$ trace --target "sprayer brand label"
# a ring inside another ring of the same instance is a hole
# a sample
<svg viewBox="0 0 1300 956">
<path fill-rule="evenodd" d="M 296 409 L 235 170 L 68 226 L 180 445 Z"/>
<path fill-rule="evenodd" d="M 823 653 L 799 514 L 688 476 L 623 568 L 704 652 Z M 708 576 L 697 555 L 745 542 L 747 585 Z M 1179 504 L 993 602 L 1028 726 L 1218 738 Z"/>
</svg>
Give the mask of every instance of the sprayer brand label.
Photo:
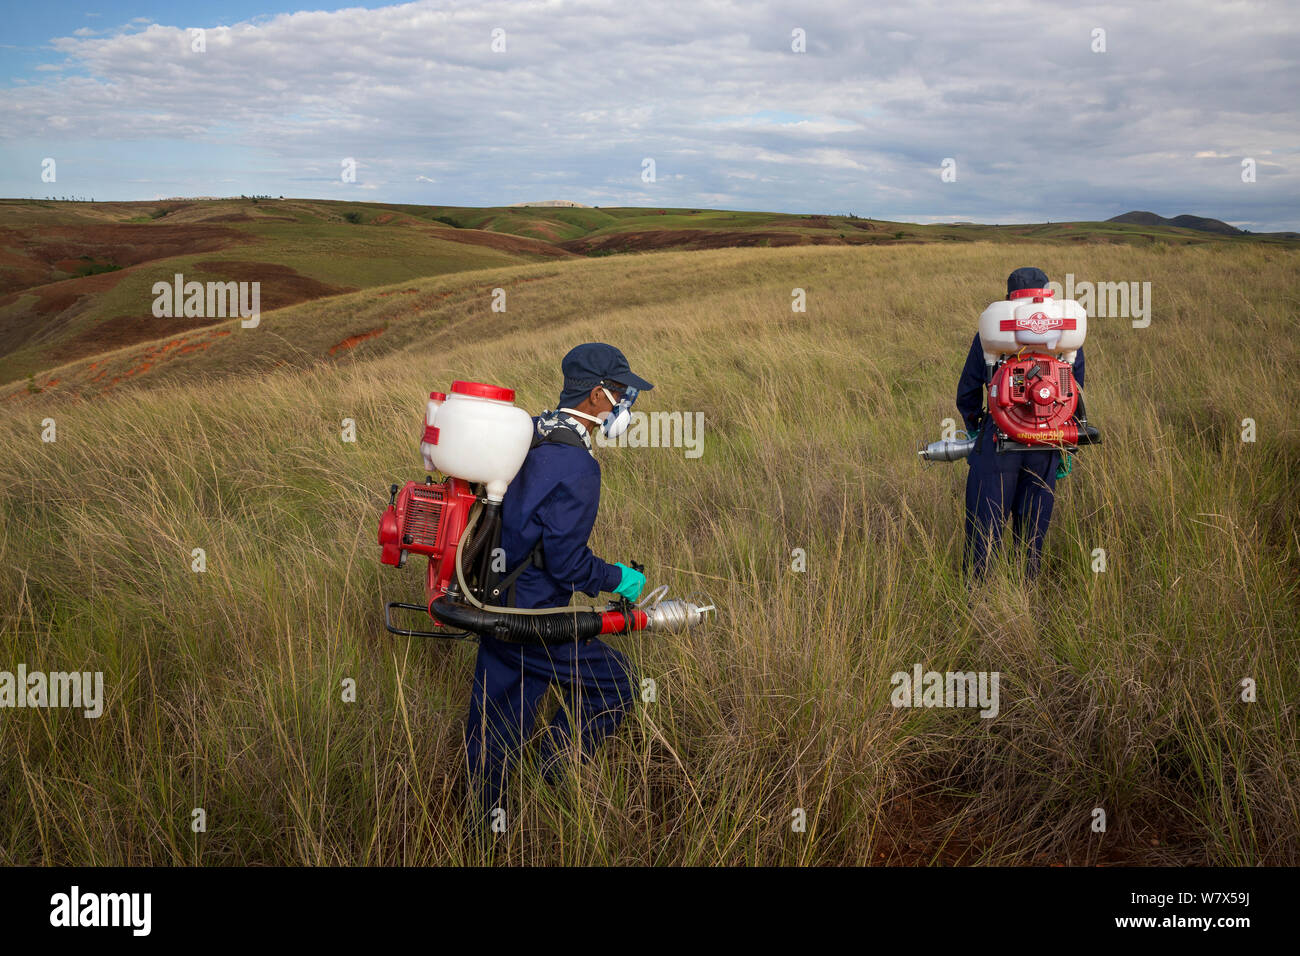
<svg viewBox="0 0 1300 956">
<path fill-rule="evenodd" d="M 915 664 L 911 673 L 895 672 L 890 679 L 894 689 L 891 695 L 891 703 L 895 708 L 910 707 L 980 708 L 980 717 L 987 719 L 995 718 L 1000 710 L 999 695 L 1000 672 L 947 672 L 923 671 L 922 664 Z"/>
<path fill-rule="evenodd" d="M 1034 444 L 1038 443 L 1057 444 L 1065 442 L 1065 432 L 1061 429 L 1045 429 L 1037 431 L 1020 431 L 1012 433 L 1009 437 L 1023 444 Z"/>
<path fill-rule="evenodd" d="M 1027 331 L 1037 334 L 1041 334 L 1057 329 L 1072 331 L 1077 328 L 1077 320 L 1072 318 L 1054 317 L 1041 312 L 1036 312 L 1028 316 L 1023 316 L 1007 320 L 1002 320 L 999 325 L 1000 331 Z"/>
<path fill-rule="evenodd" d="M 148 936 L 151 931 L 151 893 L 82 893 L 77 885 L 73 885 L 68 893 L 56 893 L 51 898 L 50 925 L 54 927 L 128 927 L 134 936 Z"/>
<path fill-rule="evenodd" d="M 98 718 L 103 712 L 103 672 L 54 672 L 28 671 L 25 664 L 19 664 L 16 673 L 0 670 L 0 708 L 84 708 L 83 715 L 88 718 Z"/>
<path fill-rule="evenodd" d="M 1036 312 L 1029 316 L 1017 319 L 1017 326 L 1040 334 L 1063 326 L 1065 320 L 1061 317 L 1050 317 L 1042 312 Z"/>
</svg>

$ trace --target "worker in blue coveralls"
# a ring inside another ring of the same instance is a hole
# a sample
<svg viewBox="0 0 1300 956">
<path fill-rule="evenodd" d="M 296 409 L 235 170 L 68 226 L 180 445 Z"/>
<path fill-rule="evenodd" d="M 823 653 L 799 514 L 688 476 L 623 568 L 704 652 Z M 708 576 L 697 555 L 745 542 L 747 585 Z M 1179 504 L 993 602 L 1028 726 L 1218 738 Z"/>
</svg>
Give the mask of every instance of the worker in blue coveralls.
<svg viewBox="0 0 1300 956">
<path fill-rule="evenodd" d="M 1006 519 L 1011 516 L 1016 540 L 1028 545 L 1027 574 L 1036 577 L 1040 567 L 1043 544 L 1051 518 L 1061 453 L 1055 450 L 997 453 L 995 425 L 984 409 L 987 375 L 980 335 L 975 335 L 957 387 L 956 403 L 969 435 L 977 436 L 976 444 L 967 459 L 969 466 L 965 500 L 965 537 L 964 568 L 974 581 L 982 577 L 992 548 L 999 542 Z M 1045 293 L 1049 281 L 1047 275 L 1037 268 L 1018 268 L 1007 278 L 1007 299 Z M 1084 352 L 1078 349 L 1072 372 L 1081 390 L 1084 383 Z"/>
<path fill-rule="evenodd" d="M 591 432 L 598 426 L 612 439 L 626 429 L 635 395 L 654 386 L 632 372 L 623 353 L 609 344 L 587 343 L 575 347 L 562 359 L 563 387 L 556 409 L 534 418 L 534 444 L 503 499 L 500 542 L 508 569 L 523 567 L 505 593 L 508 605 L 521 608 L 544 608 L 568 606 L 574 593 L 612 592 L 636 602 L 647 579 L 641 572 L 622 563 L 607 563 L 587 547 L 600 502 L 601 469 L 592 452 Z M 482 635 L 479 640 L 466 732 L 471 809 L 477 824 L 490 824 L 495 810 L 504 810 L 506 782 L 551 684 L 561 690 L 562 705 L 548 725 L 538 756 L 547 780 L 553 779 L 564 753 L 576 743 L 583 758 L 617 728 L 633 702 L 633 676 L 625 655 L 596 638 L 549 645 L 513 643 Z"/>
</svg>

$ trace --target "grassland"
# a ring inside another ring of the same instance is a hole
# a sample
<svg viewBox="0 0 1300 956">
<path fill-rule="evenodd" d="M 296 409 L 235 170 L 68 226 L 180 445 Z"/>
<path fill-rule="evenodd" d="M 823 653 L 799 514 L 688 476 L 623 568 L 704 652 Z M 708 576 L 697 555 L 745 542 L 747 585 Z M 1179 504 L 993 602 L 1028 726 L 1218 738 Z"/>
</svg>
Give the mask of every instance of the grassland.
<svg viewBox="0 0 1300 956">
<path fill-rule="evenodd" d="M 181 274 L 189 280 L 259 282 L 263 311 L 420 278 L 539 262 L 652 251 L 746 247 L 901 245 L 974 242 L 1163 245 L 1203 244 L 1300 246 L 1294 237 L 1225 236 L 1179 228 L 1105 223 L 1054 223 L 1007 226 L 897 223 L 855 216 L 664 208 L 478 208 L 291 199 L 281 200 L 226 199 L 112 203 L 0 200 L 0 386 L 30 377 L 32 389 L 69 378 L 60 367 L 80 361 L 83 369 L 115 349 L 183 335 L 185 348 L 211 339 L 213 319 L 155 318 L 153 284 Z M 111 384 L 116 375 L 95 379 Z"/>
<path fill-rule="evenodd" d="M 555 261 L 410 281 L 280 309 L 249 330 L 227 322 L 205 348 L 175 348 L 107 391 L 75 364 L 47 391 L 7 390 L 0 443 L 0 665 L 104 671 L 108 702 L 96 721 L 65 710 L 0 710 L 0 862 L 125 864 L 740 863 L 1300 863 L 1300 613 L 1296 362 L 1297 252 L 1257 243 L 1128 246 L 983 243 L 755 248 Z M 379 607 L 420 594 L 420 570 L 381 567 L 373 535 L 390 481 L 420 476 L 416 434 L 426 392 L 457 377 L 511 384 L 531 411 L 554 402 L 564 350 L 592 338 L 615 342 L 656 386 L 637 407 L 704 412 L 705 454 L 690 460 L 678 449 L 602 449 L 603 499 L 593 547 L 611 560 L 644 560 L 651 582 L 711 597 L 723 613 L 708 631 L 617 641 L 659 691 L 596 756 L 552 789 L 526 770 L 512 788 L 519 811 L 487 854 L 461 840 L 461 736 L 474 648 L 388 636 Z M 1082 279 L 1152 282 L 1152 325 L 1096 319 L 1088 340 L 1088 413 L 1106 434 L 1061 484 L 1043 578 L 1027 584 L 1009 558 L 975 594 L 958 579 L 964 464 L 920 466 L 914 449 L 952 415 L 954 383 L 977 317 L 1013 267 L 1029 264 Z M 919 663 L 932 670 L 999 670 L 1002 712 L 990 721 L 971 711 L 890 707 L 891 674 Z M 104 358 L 138 369 L 158 343 L 141 343 Z M 507 288 L 508 312 L 492 313 L 490 289 Z M 791 313 L 792 288 L 807 290 L 808 313 Z M 207 810 L 207 832 L 191 832 L 193 808 Z M 356 421 L 356 443 L 340 441 L 342 419 Z M 1242 418 L 1256 421 L 1257 441 L 1241 442 Z M 1241 701 L 1242 679 L 1257 681 L 1256 702 Z M 1106 810 L 1106 833 L 1091 831 L 1095 807 Z M 192 571 L 192 549 L 204 548 L 208 570 Z M 342 701 L 343 679 L 356 680 L 357 702 Z M 807 551 L 807 571 L 791 570 L 794 548 Z M 807 811 L 806 833 L 791 830 L 794 809 Z M 45 419 L 56 422 L 57 442 L 39 440 Z M 1105 573 L 1091 570 L 1095 548 L 1107 552 Z"/>
</svg>

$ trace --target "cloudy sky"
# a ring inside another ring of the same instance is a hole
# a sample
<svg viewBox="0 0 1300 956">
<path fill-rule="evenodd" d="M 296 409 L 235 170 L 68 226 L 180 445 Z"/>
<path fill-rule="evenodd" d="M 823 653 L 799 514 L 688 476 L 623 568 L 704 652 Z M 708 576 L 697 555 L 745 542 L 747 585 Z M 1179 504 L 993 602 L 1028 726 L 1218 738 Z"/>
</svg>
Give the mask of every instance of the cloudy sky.
<svg viewBox="0 0 1300 956">
<path fill-rule="evenodd" d="M 1033 2 L 790 2 L 587 0 L 451 0 L 314 9 L 286 0 L 79 3 L 43 0 L 8 7 L 0 40 L 0 196 L 76 195 L 111 200 L 242 193 L 467 205 L 565 198 L 593 205 L 652 205 L 840 213 L 917 222 L 967 220 L 995 223 L 1104 218 L 1132 209 L 1213 216 L 1255 231 L 1300 230 L 1300 3 L 1130 1 L 1127 5 Z M 41 182 L 44 159 L 54 158 L 57 183 Z M 342 181 L 347 158 L 356 160 L 355 182 Z M 1252 161 L 1255 182 L 1243 182 L 1243 160 Z"/>
</svg>

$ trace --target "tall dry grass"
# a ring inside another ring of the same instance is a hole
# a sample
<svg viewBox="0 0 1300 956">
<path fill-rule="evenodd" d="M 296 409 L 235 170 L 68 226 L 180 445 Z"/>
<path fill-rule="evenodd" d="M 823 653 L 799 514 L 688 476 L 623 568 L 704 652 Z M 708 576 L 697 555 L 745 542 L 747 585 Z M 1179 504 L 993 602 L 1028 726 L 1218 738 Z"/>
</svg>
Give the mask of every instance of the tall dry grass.
<svg viewBox="0 0 1300 956">
<path fill-rule="evenodd" d="M 300 344 L 292 367 L 268 372 L 261 354 L 339 331 L 328 302 L 265 317 L 266 339 L 244 339 L 249 368 L 86 402 L 37 396 L 0 424 L 0 668 L 103 670 L 109 701 L 98 721 L 64 710 L 0 710 L 0 862 L 93 864 L 788 863 L 1300 863 L 1297 599 L 1296 255 L 1278 249 L 983 246 L 732 250 L 605 259 L 472 276 L 475 286 L 510 285 L 509 312 L 492 315 L 486 299 L 416 295 L 420 305 L 343 363 L 314 363 Z M 373 535 L 389 482 L 420 476 L 415 440 L 425 393 L 458 377 L 509 383 L 533 412 L 554 402 L 564 350 L 589 339 L 615 341 L 656 386 L 637 407 L 704 411 L 704 455 L 688 460 L 681 449 L 602 449 L 603 499 L 593 548 L 611 560 L 644 560 L 651 582 L 712 597 L 723 613 L 707 631 L 617 640 L 658 692 L 596 756 L 551 788 L 526 765 L 515 783 L 509 832 L 484 849 L 461 836 L 461 739 L 473 645 L 392 638 L 381 627 L 381 603 L 419 595 L 422 569 L 381 567 Z M 1088 413 L 1106 434 L 1061 483 L 1042 578 L 1029 584 L 1010 554 L 973 595 L 959 577 L 964 464 L 920 466 L 915 447 L 938 434 L 977 317 L 1013 267 L 1029 264 L 1082 279 L 1152 281 L 1155 307 L 1150 328 L 1096 319 L 1088 343 Z M 927 669 L 1000 671 L 1001 713 L 990 721 L 969 710 L 892 708 L 890 675 L 919 663 Z M 808 314 L 790 312 L 791 288 L 808 290 Z M 57 442 L 38 440 L 43 418 L 57 420 Z M 340 441 L 341 419 L 356 420 L 357 443 Z M 1239 441 L 1244 417 L 1256 420 L 1258 441 Z M 192 548 L 206 550 L 207 572 L 191 571 Z M 191 832 L 194 807 L 206 809 L 207 832 Z M 1239 699 L 1245 677 L 1259 685 L 1254 704 Z M 1091 571 L 1093 549 L 1106 549 L 1107 571 Z M 1091 832 L 1095 807 L 1106 810 L 1106 833 Z M 356 680 L 357 702 L 342 702 L 343 679 Z M 807 553 L 807 571 L 792 571 L 794 548 Z M 806 811 L 806 833 L 791 829 L 794 809 Z"/>
</svg>

